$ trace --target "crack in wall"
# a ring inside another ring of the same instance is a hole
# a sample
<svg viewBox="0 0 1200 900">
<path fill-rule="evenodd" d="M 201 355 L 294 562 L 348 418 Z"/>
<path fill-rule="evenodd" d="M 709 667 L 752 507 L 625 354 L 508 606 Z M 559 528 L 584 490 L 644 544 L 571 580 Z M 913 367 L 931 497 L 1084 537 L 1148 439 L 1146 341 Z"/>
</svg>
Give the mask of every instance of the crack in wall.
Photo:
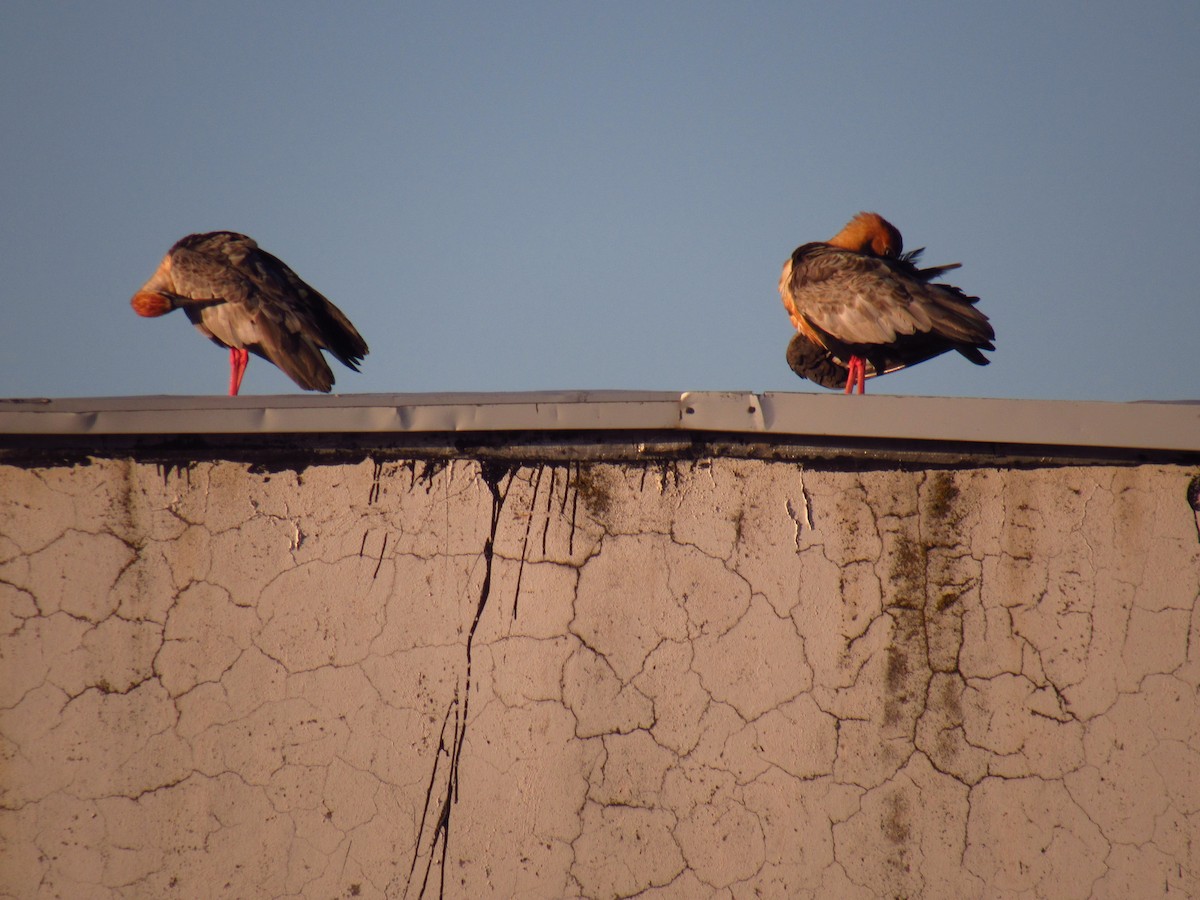
<svg viewBox="0 0 1200 900">
<path fill-rule="evenodd" d="M 451 835 L 452 810 L 460 797 L 460 763 L 469 720 L 472 683 L 474 642 L 476 633 L 492 592 L 494 551 L 502 509 L 517 471 L 516 467 L 486 462 L 480 464 L 480 476 L 491 494 L 491 513 L 489 530 L 481 551 L 484 569 L 478 602 L 464 642 L 465 664 L 461 701 L 457 689 L 444 718 L 430 781 L 407 884 L 404 892 L 406 897 L 412 888 L 412 877 L 421 848 L 429 806 L 437 779 L 438 764 L 444 751 L 448 754 L 445 786 L 438 798 L 439 809 L 427 846 L 427 863 L 417 896 L 424 897 L 439 842 L 441 846 L 438 897 L 444 896 L 448 849 Z M 452 711 L 454 715 L 454 730 L 449 746 L 445 748 L 445 730 Z M 513 616 L 515 620 L 520 588 L 520 569 L 513 599 Z M 534 502 L 543 471 L 539 466 L 534 489 Z M 527 548 L 528 528 L 520 562 L 522 569 Z M 507 480 L 502 489 L 500 482 Z"/>
</svg>

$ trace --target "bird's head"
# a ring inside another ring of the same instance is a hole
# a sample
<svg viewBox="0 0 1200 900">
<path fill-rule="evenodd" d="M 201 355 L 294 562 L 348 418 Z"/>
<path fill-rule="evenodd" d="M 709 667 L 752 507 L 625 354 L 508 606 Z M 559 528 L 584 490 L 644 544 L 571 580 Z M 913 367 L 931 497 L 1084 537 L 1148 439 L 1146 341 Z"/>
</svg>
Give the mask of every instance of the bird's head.
<svg viewBox="0 0 1200 900">
<path fill-rule="evenodd" d="M 162 261 L 152 277 L 131 298 L 131 306 L 138 315 L 145 317 L 157 317 L 170 312 L 177 307 L 172 297 L 174 293 L 174 286 L 170 271 L 171 259 L 169 253 Z"/>
<path fill-rule="evenodd" d="M 828 241 L 830 245 L 860 253 L 865 253 L 883 257 L 899 258 L 904 248 L 900 232 L 889 222 L 877 213 L 869 212 L 860 212 L 836 235 Z"/>
<path fill-rule="evenodd" d="M 150 291 L 140 290 L 130 299 L 131 306 L 138 315 L 145 317 L 155 317 L 167 314 L 175 308 L 174 302 L 168 297 L 160 293 Z"/>
</svg>

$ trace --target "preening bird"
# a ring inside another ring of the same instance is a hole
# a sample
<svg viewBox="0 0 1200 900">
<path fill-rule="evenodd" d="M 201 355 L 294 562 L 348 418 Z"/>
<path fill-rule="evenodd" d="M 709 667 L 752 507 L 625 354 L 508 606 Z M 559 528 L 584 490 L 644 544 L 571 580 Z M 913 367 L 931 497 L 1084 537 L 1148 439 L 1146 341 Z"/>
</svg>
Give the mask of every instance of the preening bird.
<svg viewBox="0 0 1200 900">
<path fill-rule="evenodd" d="M 230 396 L 238 394 L 250 352 L 274 364 L 303 389 L 329 392 L 336 380 L 321 351 L 327 351 L 354 372 L 368 352 L 367 344 L 343 312 L 300 278 L 283 261 L 260 249 L 254 240 L 240 233 L 220 231 L 189 235 L 172 246 L 153 275 L 131 299 L 131 306 L 140 316 L 157 317 L 180 308 L 203 335 L 230 351 Z"/>
<path fill-rule="evenodd" d="M 993 349 L 994 331 L 987 317 L 975 308 L 978 299 L 951 285 L 930 283 L 961 264 L 917 268 L 923 248 L 904 253 L 901 233 L 878 214 L 863 212 L 856 216 L 830 241 L 808 243 L 798 247 L 784 265 L 779 284 L 781 298 L 798 333 L 788 345 L 787 359 L 794 372 L 828 388 L 845 387 L 845 393 L 865 393 L 865 379 L 889 373 L 954 350 L 979 366 L 990 362 L 980 351 Z"/>
</svg>

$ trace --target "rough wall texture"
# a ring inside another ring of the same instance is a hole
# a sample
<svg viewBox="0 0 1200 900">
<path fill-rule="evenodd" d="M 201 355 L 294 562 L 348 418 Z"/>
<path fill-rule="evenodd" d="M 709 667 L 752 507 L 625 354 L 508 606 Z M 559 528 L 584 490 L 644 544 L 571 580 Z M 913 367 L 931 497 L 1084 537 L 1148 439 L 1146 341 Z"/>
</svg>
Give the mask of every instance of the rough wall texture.
<svg viewBox="0 0 1200 900">
<path fill-rule="evenodd" d="M 789 463 L 721 460 L 660 466 L 367 463 L 261 475 L 228 461 L 166 471 L 127 460 L 98 460 L 88 467 L 0 468 L 0 895 L 16 897 L 406 897 L 429 896 L 1119 897 L 1200 895 L 1200 530 L 1185 497 L 1192 472 L 1171 467 L 849 472 Z"/>
</svg>

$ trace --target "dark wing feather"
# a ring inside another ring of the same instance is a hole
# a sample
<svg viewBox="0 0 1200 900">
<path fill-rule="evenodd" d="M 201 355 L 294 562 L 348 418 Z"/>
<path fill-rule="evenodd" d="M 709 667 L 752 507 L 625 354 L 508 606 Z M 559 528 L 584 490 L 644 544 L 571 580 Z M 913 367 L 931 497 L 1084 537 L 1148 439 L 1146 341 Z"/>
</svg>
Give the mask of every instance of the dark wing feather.
<svg viewBox="0 0 1200 900">
<path fill-rule="evenodd" d="M 329 352 L 354 371 L 368 352 L 367 344 L 344 313 L 324 296 L 305 282 L 284 262 L 271 254 L 256 247 L 246 258 L 246 264 L 250 269 L 264 296 L 289 309 L 295 316 L 289 323 L 297 328 L 316 345 Z"/>
<path fill-rule="evenodd" d="M 926 248 L 922 247 L 906 252 L 899 257 L 900 261 L 911 265 L 914 275 L 925 281 L 929 281 L 940 277 L 949 271 L 961 268 L 962 263 L 955 263 L 923 268 L 917 268 L 917 263 Z M 979 298 L 971 298 L 975 301 Z"/>
<path fill-rule="evenodd" d="M 795 374 L 826 388 L 835 389 L 843 387 L 846 383 L 848 376 L 848 369 L 835 358 L 832 353 L 814 342 L 801 332 L 797 332 L 790 341 L 786 353 L 788 364 Z"/>
</svg>

